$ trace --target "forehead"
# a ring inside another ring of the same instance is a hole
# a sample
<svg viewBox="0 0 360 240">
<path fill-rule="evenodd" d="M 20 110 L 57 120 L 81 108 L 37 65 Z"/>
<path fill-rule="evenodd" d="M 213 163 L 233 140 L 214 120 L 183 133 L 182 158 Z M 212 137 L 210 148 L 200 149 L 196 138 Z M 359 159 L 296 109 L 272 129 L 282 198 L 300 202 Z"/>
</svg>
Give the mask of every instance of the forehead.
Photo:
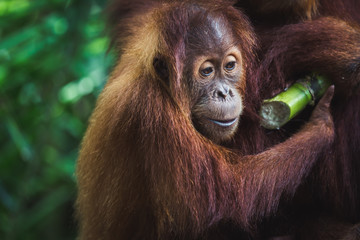
<svg viewBox="0 0 360 240">
<path fill-rule="evenodd" d="M 214 53 L 219 52 L 223 52 L 230 47 L 234 45 L 234 39 L 230 24 L 226 20 L 223 16 L 217 16 L 213 14 L 201 14 L 196 16 L 189 21 L 189 28 L 186 41 L 187 49 L 193 52 L 197 52 L 210 51 Z"/>
</svg>

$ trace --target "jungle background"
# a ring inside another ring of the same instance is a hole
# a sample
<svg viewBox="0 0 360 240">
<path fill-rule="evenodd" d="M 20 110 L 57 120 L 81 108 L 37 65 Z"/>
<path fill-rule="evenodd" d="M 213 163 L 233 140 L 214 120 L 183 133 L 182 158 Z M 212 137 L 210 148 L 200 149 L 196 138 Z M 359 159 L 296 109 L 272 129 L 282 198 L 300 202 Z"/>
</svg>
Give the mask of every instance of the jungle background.
<svg viewBox="0 0 360 240">
<path fill-rule="evenodd" d="M 73 205 L 76 194 L 76 182 L 74 170 L 80 144 L 96 99 L 104 84 L 113 62 L 113 53 L 108 52 L 109 40 L 106 34 L 103 13 L 106 0 L 0 0 L 0 240 L 36 240 L 41 239 L 58 240 L 75 239 L 77 229 L 74 217 Z"/>
</svg>

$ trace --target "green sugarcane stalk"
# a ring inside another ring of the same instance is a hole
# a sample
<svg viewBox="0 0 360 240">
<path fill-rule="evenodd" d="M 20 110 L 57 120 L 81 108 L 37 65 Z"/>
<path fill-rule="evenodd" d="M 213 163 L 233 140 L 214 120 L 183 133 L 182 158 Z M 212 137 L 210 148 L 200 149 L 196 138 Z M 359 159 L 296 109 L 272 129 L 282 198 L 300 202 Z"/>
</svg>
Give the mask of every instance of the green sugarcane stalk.
<svg viewBox="0 0 360 240">
<path fill-rule="evenodd" d="M 285 91 L 281 93 L 270 99 L 264 100 L 263 104 L 259 112 L 261 117 L 261 124 L 264 128 L 271 129 L 278 129 L 284 125 L 288 122 L 300 112 L 309 104 L 314 105 L 317 100 L 321 98 L 327 89 L 331 84 L 328 79 L 323 76 L 317 74 L 313 74 L 305 77 L 297 81 Z"/>
</svg>

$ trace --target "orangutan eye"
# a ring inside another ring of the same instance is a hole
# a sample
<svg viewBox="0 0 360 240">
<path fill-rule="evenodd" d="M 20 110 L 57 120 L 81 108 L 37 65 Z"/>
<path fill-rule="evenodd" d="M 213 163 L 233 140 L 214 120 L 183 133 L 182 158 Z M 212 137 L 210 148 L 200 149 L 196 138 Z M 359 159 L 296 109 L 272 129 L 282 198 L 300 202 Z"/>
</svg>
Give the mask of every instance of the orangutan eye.
<svg viewBox="0 0 360 240">
<path fill-rule="evenodd" d="M 213 68 L 211 67 L 206 68 L 201 70 L 201 75 L 205 77 L 210 76 L 212 74 L 213 70 Z"/>
<path fill-rule="evenodd" d="M 214 73 L 214 67 L 212 63 L 208 61 L 205 61 L 200 67 L 199 72 L 201 76 L 206 78 L 210 76 Z"/>
<path fill-rule="evenodd" d="M 237 59 L 232 55 L 230 55 L 226 57 L 225 62 L 224 69 L 228 72 L 229 72 L 235 69 L 237 63 Z"/>
<path fill-rule="evenodd" d="M 233 70 L 235 68 L 236 62 L 234 61 L 230 62 L 229 62 L 225 65 L 225 69 L 229 71 Z"/>
</svg>

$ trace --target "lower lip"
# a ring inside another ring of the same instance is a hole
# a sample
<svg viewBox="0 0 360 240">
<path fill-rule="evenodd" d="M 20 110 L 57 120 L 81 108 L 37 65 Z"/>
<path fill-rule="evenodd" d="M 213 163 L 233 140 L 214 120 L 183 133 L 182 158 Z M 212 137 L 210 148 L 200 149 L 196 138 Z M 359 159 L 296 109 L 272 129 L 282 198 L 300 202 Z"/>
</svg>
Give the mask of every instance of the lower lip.
<svg viewBox="0 0 360 240">
<path fill-rule="evenodd" d="M 209 120 L 218 125 L 222 127 L 229 127 L 233 125 L 235 122 L 236 124 L 237 118 L 236 118 L 230 121 L 223 122 L 211 119 L 209 119 Z"/>
</svg>

